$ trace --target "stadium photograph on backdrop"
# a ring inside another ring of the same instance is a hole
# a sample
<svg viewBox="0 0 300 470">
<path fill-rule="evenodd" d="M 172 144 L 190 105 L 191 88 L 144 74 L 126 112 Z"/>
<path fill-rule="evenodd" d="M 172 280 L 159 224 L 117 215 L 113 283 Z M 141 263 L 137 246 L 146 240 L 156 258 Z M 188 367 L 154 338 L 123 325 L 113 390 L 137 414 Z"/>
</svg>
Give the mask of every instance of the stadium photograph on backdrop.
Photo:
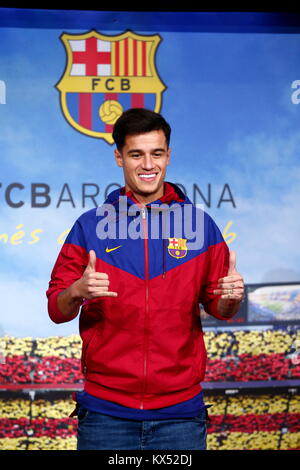
<svg viewBox="0 0 300 470">
<path fill-rule="evenodd" d="M 227 451 L 300 450 L 300 257 L 297 250 L 300 225 L 297 215 L 299 203 L 300 81 L 300 15 L 295 13 L 247 12 L 66 10 L 0 7 L 1 68 L 0 73 L 1 220 L 0 241 L 1 256 L 0 291 L 3 304 L 0 325 L 0 450 L 29 451 L 131 450 L 133 455 L 139 451 L 177 451 L 192 456 L 195 450 Z"/>
</svg>

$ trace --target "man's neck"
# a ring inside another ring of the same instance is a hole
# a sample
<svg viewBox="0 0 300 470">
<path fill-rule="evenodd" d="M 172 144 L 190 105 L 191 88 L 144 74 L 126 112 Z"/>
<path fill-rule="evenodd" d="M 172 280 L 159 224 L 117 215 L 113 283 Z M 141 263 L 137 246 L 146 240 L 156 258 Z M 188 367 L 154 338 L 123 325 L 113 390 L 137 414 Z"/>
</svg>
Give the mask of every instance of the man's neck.
<svg viewBox="0 0 300 470">
<path fill-rule="evenodd" d="M 141 204 L 146 205 L 152 202 L 156 201 L 161 198 L 164 194 L 164 188 L 163 186 L 162 190 L 155 194 L 145 195 L 145 196 L 141 194 L 133 192 L 129 188 L 125 186 L 125 193 L 131 192 L 131 193 L 137 201 Z"/>
</svg>

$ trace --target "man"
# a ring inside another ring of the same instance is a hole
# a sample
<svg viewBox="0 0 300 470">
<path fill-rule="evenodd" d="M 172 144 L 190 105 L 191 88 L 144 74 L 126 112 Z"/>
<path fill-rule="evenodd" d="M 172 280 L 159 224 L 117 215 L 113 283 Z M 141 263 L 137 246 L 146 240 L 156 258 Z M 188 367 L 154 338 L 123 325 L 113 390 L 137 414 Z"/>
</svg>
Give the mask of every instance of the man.
<svg viewBox="0 0 300 470">
<path fill-rule="evenodd" d="M 50 318 L 57 323 L 73 320 L 80 311 L 80 332 L 82 340 L 82 370 L 85 378 L 84 391 L 76 394 L 77 405 L 73 415 L 78 414 L 78 449 L 206 449 L 206 407 L 204 403 L 201 385 L 205 375 L 206 354 L 199 312 L 199 302 L 203 305 L 206 311 L 219 319 L 230 319 L 238 310 L 244 291 L 243 280 L 235 268 L 235 254 L 229 251 L 218 228 L 209 216 L 194 206 L 175 184 L 165 182 L 166 169 L 170 161 L 170 126 L 161 115 L 145 109 L 131 109 L 121 114 L 114 127 L 113 136 L 116 144 L 115 157 L 117 165 L 123 169 L 125 186 L 111 193 L 102 207 L 86 212 L 77 220 L 68 236 L 55 264 L 47 293 Z"/>
</svg>

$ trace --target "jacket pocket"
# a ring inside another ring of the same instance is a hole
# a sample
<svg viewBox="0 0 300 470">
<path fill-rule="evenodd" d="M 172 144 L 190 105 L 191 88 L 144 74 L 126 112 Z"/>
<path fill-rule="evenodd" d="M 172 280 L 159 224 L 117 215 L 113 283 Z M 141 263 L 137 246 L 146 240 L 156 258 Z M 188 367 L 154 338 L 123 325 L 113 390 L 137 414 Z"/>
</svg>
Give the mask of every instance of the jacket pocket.
<svg viewBox="0 0 300 470">
<path fill-rule="evenodd" d="M 207 358 L 206 347 L 204 342 L 203 333 L 202 329 L 197 328 L 193 328 L 194 343 L 193 364 L 193 380 L 198 383 L 202 382 L 204 380 L 206 365 Z"/>
<path fill-rule="evenodd" d="M 97 328 L 93 333 L 91 337 L 86 343 L 83 347 L 82 354 L 82 372 L 85 376 L 88 370 L 88 359 L 90 356 L 92 352 L 95 343 L 95 339 L 99 336 L 99 332 Z"/>
</svg>

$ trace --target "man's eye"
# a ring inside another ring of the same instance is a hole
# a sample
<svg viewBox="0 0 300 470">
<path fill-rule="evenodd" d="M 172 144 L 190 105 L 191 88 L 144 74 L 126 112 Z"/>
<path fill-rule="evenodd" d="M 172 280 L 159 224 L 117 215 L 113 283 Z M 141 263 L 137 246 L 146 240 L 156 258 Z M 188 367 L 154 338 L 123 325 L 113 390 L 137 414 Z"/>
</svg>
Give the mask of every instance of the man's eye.
<svg viewBox="0 0 300 470">
<path fill-rule="evenodd" d="M 154 157 L 160 157 L 164 154 L 161 152 L 156 152 L 155 154 L 154 152 Z"/>
<path fill-rule="evenodd" d="M 131 155 L 133 158 L 137 158 L 140 157 L 140 154 L 136 153 L 132 153 Z"/>
</svg>

